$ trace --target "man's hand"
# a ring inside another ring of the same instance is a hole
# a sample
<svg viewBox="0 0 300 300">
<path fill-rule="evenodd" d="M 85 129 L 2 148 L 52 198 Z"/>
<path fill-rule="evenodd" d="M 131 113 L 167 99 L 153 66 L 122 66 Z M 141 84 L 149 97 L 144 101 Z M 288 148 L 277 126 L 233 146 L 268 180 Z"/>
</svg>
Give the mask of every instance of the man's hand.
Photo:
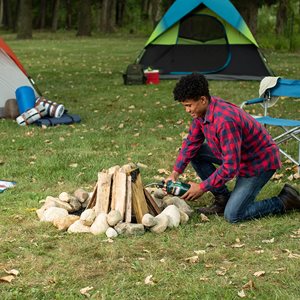
<svg viewBox="0 0 300 300">
<path fill-rule="evenodd" d="M 175 171 L 171 171 L 173 172 L 164 180 L 165 182 L 166 183 L 171 180 L 172 182 L 176 182 L 178 180 L 179 174 L 179 173 Z"/>
<path fill-rule="evenodd" d="M 194 200 L 201 197 L 204 193 L 205 192 L 201 189 L 199 184 L 197 183 L 189 182 L 189 183 L 191 186 L 189 190 L 183 195 L 182 196 L 181 198 L 185 200 Z"/>
</svg>

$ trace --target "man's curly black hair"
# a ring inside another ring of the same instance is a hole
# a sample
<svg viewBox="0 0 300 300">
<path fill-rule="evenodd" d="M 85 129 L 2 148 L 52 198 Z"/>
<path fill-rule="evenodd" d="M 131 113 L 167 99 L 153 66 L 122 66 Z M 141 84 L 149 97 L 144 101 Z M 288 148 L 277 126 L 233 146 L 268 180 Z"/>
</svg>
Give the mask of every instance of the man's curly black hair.
<svg viewBox="0 0 300 300">
<path fill-rule="evenodd" d="M 194 73 L 189 75 L 182 77 L 176 85 L 173 91 L 174 99 L 180 102 L 182 102 L 188 99 L 197 100 L 199 100 L 201 96 L 207 96 L 210 101 L 210 95 L 209 91 L 208 82 L 205 77 L 201 74 L 197 73 Z"/>
</svg>

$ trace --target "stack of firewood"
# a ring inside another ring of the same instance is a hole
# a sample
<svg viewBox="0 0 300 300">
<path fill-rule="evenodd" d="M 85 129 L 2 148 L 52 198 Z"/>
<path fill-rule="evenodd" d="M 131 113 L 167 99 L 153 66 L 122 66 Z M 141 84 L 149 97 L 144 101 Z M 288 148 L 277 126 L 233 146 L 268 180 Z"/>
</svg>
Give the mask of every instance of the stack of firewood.
<svg viewBox="0 0 300 300">
<path fill-rule="evenodd" d="M 133 164 L 128 164 L 121 167 L 117 166 L 112 167 L 107 170 L 103 170 L 98 173 L 98 180 L 95 186 L 89 203 L 88 204 L 87 208 L 94 208 L 96 215 L 116 210 L 120 212 L 123 222 L 130 223 L 142 223 L 142 219 L 145 214 L 149 213 L 154 216 L 160 214 L 161 210 L 156 203 L 148 191 L 144 188 L 139 170 L 140 169 Z"/>
<path fill-rule="evenodd" d="M 162 233 L 168 228 L 174 228 L 187 222 L 193 211 L 184 200 L 168 195 L 161 189 L 157 189 L 153 192 L 150 188 L 145 189 L 143 185 L 141 175 L 137 166 L 132 164 L 112 167 L 98 173 L 98 180 L 92 192 L 87 192 L 81 188 L 78 189 L 72 194 L 65 192 L 60 193 L 58 197 L 48 196 L 39 202 L 43 203 L 42 207 L 36 210 L 39 219 L 43 222 L 50 222 L 60 230 L 66 230 L 70 233 L 91 233 L 95 235 L 104 234 L 109 238 L 113 238 L 121 234 L 132 235 L 143 234 L 147 230 L 156 233 Z"/>
</svg>

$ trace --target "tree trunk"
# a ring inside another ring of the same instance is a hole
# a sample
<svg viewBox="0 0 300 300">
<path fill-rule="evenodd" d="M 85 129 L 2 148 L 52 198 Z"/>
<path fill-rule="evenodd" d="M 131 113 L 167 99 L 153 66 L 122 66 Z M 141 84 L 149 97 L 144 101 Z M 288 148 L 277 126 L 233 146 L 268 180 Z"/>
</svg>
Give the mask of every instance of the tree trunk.
<svg viewBox="0 0 300 300">
<path fill-rule="evenodd" d="M 51 30 L 52 32 L 56 32 L 57 30 L 59 14 L 60 0 L 55 0 L 54 3 L 53 7 L 53 11 L 52 26 Z"/>
<path fill-rule="evenodd" d="M 150 0 L 143 0 L 141 4 L 141 16 L 142 20 L 149 20 L 150 15 L 149 17 L 150 4 Z"/>
<path fill-rule="evenodd" d="M 241 15 L 248 26 L 253 35 L 255 36 L 257 31 L 257 20 L 259 4 L 255 1 L 242 1 L 234 0 L 236 1 L 232 1 L 238 11 Z"/>
<path fill-rule="evenodd" d="M 106 33 L 109 33 L 114 31 L 114 26 L 116 24 L 112 21 L 115 20 L 114 16 L 115 12 L 116 2 L 115 0 L 103 0 L 102 3 L 101 23 L 101 30 Z"/>
<path fill-rule="evenodd" d="M 66 24 L 65 26 L 69 31 L 72 27 L 72 0 L 66 0 L 65 4 L 66 6 L 66 21 L 65 19 Z"/>
<path fill-rule="evenodd" d="M 101 0 L 96 2 L 95 11 L 95 27 L 98 32 L 101 31 L 101 22 L 102 14 L 101 16 L 102 8 L 102 2 Z"/>
<path fill-rule="evenodd" d="M 151 16 L 153 27 L 155 27 L 161 18 L 162 17 L 162 13 L 161 6 L 162 0 L 153 0 L 152 3 L 152 9 Z"/>
<path fill-rule="evenodd" d="M 110 0 L 102 0 L 102 4 L 101 17 L 101 31 L 106 32 L 107 30 L 107 24 L 108 20 L 107 22 L 108 17 L 107 13 L 107 9 L 109 1 Z"/>
<path fill-rule="evenodd" d="M 41 0 L 40 3 L 39 15 L 34 23 L 34 27 L 40 29 L 45 29 L 46 25 L 46 19 L 47 9 L 47 5 L 46 0 Z"/>
<path fill-rule="evenodd" d="M 9 3 L 9 0 L 4 0 L 2 1 L 3 5 L 3 15 L 2 24 L 5 29 L 14 29 L 14 24 L 12 16 L 12 12 L 11 3 Z"/>
<path fill-rule="evenodd" d="M 91 36 L 92 24 L 92 17 L 91 4 L 91 0 L 80 0 L 79 3 L 79 8 L 78 25 L 78 29 L 77 36 Z"/>
<path fill-rule="evenodd" d="M 176 0 L 163 0 L 162 3 L 162 14 L 163 14 L 172 6 L 175 1 Z"/>
<path fill-rule="evenodd" d="M 300 18 L 298 18 L 298 33 L 300 33 Z M 300 0 L 299 0 L 298 5 L 298 17 L 300 14 Z"/>
<path fill-rule="evenodd" d="M 0 27 L 4 26 L 3 25 L 3 0 L 0 0 Z"/>
<path fill-rule="evenodd" d="M 20 0 L 20 4 L 18 14 L 17 36 L 17 39 L 31 39 L 32 37 L 32 0 Z"/>
<path fill-rule="evenodd" d="M 276 35 L 280 35 L 284 34 L 285 30 L 288 20 L 288 12 L 289 0 L 279 0 L 279 3 L 276 16 L 276 24 L 275 31 Z"/>
<path fill-rule="evenodd" d="M 124 23 L 124 19 L 126 3 L 126 0 L 117 0 L 116 18 L 116 23 L 118 27 L 122 27 Z"/>
</svg>

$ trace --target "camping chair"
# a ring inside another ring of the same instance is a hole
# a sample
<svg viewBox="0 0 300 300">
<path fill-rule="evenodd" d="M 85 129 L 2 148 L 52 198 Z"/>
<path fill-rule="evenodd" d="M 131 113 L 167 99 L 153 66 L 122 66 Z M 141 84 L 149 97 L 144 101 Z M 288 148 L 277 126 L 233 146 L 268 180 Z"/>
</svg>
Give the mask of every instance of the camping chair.
<svg viewBox="0 0 300 300">
<path fill-rule="evenodd" d="M 280 134 L 273 136 L 273 139 L 279 147 L 280 152 L 298 167 L 298 171 L 300 174 L 300 120 L 279 118 L 271 117 L 269 113 L 269 108 L 273 106 L 280 98 L 286 101 L 291 101 L 291 98 L 300 98 L 300 80 L 285 79 L 277 77 L 265 77 L 261 82 L 259 92 L 260 97 L 243 102 L 241 108 L 245 106 L 259 103 L 263 106 L 264 112 L 263 116 L 254 116 L 260 123 L 266 126 L 273 126 L 281 129 L 282 130 Z M 297 154 L 292 155 L 291 151 L 283 150 L 282 144 L 292 139 L 296 144 Z M 299 110 L 300 106 L 294 110 Z"/>
</svg>

